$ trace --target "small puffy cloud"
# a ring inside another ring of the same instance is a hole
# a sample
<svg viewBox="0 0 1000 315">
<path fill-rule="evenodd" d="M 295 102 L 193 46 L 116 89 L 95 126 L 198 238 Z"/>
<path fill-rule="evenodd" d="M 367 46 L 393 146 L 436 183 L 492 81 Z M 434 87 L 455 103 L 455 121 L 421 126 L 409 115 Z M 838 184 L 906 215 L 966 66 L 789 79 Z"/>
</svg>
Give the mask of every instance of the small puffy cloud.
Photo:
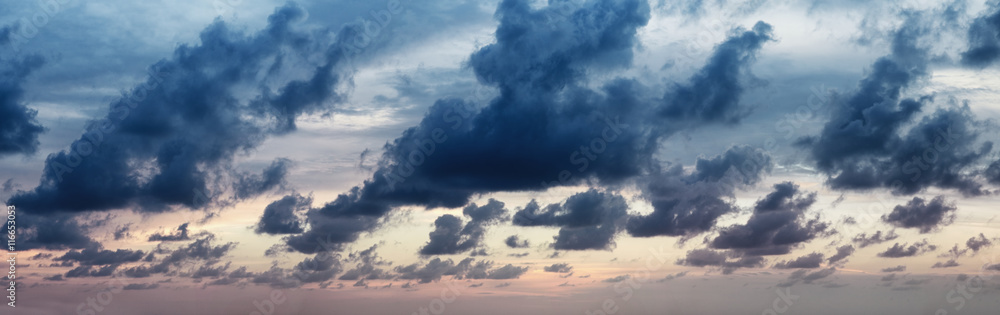
<svg viewBox="0 0 1000 315">
<path fill-rule="evenodd" d="M 152 241 L 167 242 L 189 240 L 190 238 L 188 233 L 188 229 L 189 223 L 184 223 L 177 228 L 175 233 L 169 234 L 162 234 L 158 233 L 154 234 L 149 237 L 148 241 Z"/>
<path fill-rule="evenodd" d="M 774 265 L 774 268 L 781 269 L 789 269 L 804 268 L 808 269 L 819 268 L 824 259 L 824 255 L 821 253 L 812 253 L 805 256 L 800 257 L 793 260 L 780 262 Z"/>
<path fill-rule="evenodd" d="M 486 227 L 497 223 L 505 219 L 508 212 L 504 207 L 504 203 L 491 198 L 487 204 L 480 207 L 475 204 L 471 204 L 463 209 L 463 214 L 471 219 L 468 223 L 463 225 L 462 219 L 450 214 L 441 215 L 434 223 L 435 228 L 429 235 L 431 240 L 420 249 L 420 255 L 432 255 L 455 254 L 467 251 L 482 245 L 482 240 L 485 235 Z"/>
<path fill-rule="evenodd" d="M 534 200 L 514 215 L 514 225 L 527 226 L 558 226 L 560 229 L 552 246 L 558 250 L 572 250 L 611 249 L 614 245 L 614 239 L 618 232 L 623 229 L 627 214 L 628 206 L 623 196 L 609 192 L 601 192 L 594 189 L 585 192 L 576 194 L 568 198 L 561 204 L 551 204 L 542 209 Z"/>
<path fill-rule="evenodd" d="M 519 236 L 517 235 L 512 235 L 505 239 L 505 244 L 510 248 L 526 248 L 530 246 L 529 241 L 527 240 L 521 240 Z"/>
<path fill-rule="evenodd" d="M 312 201 L 312 197 L 306 197 L 296 193 L 286 196 L 267 205 L 259 221 L 255 227 L 255 233 L 262 234 L 295 234 L 304 232 L 304 223 L 298 216 L 299 213 L 303 213 L 310 208 Z"/>
<path fill-rule="evenodd" d="M 137 250 L 120 249 L 113 251 L 103 249 L 99 247 L 91 247 L 80 250 L 71 250 L 60 257 L 53 259 L 57 261 L 70 261 L 78 263 L 83 266 L 100 265 L 114 265 L 131 262 L 136 262 L 143 258 L 144 252 Z"/>
<path fill-rule="evenodd" d="M 929 244 L 925 239 L 923 241 L 914 243 L 911 245 L 904 243 L 905 244 L 896 243 L 885 251 L 878 254 L 879 257 L 888 258 L 893 258 L 910 257 L 936 250 L 937 246 Z"/>
<path fill-rule="evenodd" d="M 563 273 L 567 273 L 571 271 L 573 267 L 566 263 L 557 263 L 549 266 L 546 266 L 542 269 L 546 272 Z"/>
<path fill-rule="evenodd" d="M 955 219 L 955 214 L 957 207 L 952 203 L 947 203 L 941 195 L 928 202 L 918 197 L 914 198 L 905 205 L 899 205 L 894 208 L 892 212 L 886 215 L 882 216 L 882 220 L 895 226 L 905 228 L 914 228 L 919 229 L 920 233 L 927 233 L 938 230 L 943 226 L 951 224 Z"/>
<path fill-rule="evenodd" d="M 945 262 L 938 262 L 933 265 L 932 268 L 947 268 L 956 267 L 960 265 L 953 259 L 952 259 Z"/>
<path fill-rule="evenodd" d="M 829 264 L 833 264 L 842 261 L 851 255 L 855 252 L 854 246 L 850 245 L 844 245 L 837 248 L 837 253 L 828 258 L 827 261 Z"/>
<path fill-rule="evenodd" d="M 879 244 L 897 239 L 899 236 L 894 230 L 884 233 L 881 231 L 877 231 L 869 236 L 867 233 L 861 233 L 855 236 L 852 241 L 862 248 L 872 245 Z"/>
</svg>

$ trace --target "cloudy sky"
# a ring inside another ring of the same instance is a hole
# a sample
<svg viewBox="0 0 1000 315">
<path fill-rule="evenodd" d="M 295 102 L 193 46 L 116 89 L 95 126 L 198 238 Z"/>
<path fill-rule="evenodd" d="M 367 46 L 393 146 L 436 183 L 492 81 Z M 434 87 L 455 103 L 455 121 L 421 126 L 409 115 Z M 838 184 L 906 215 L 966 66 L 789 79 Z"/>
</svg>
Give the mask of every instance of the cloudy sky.
<svg viewBox="0 0 1000 315">
<path fill-rule="evenodd" d="M 257 0 L 167 1 L 3 0 L 0 29 L 0 197 L 14 209 L 16 260 L 16 306 L 4 314 L 678 314 L 993 314 L 1000 305 L 1000 149 L 992 143 L 1000 139 L 1000 4 L 995 1 L 574 0 L 284 1 Z"/>
</svg>

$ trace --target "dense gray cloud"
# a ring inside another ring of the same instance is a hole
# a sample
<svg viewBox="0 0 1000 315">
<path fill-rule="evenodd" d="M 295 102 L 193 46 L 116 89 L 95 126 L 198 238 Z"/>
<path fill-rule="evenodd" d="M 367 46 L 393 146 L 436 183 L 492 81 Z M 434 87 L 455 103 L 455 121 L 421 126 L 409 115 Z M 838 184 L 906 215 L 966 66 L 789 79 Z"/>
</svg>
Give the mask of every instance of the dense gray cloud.
<svg viewBox="0 0 1000 315">
<path fill-rule="evenodd" d="M 311 207 L 312 202 L 312 198 L 299 195 L 301 194 L 293 193 L 273 202 L 266 206 L 264 212 L 256 226 L 254 232 L 260 234 L 291 234 L 302 233 L 304 230 L 304 223 L 298 216 L 299 213 L 303 213 Z"/>
<path fill-rule="evenodd" d="M 134 205 L 153 211 L 162 211 L 166 206 L 179 205 L 195 208 L 203 207 L 220 191 L 211 185 L 212 172 L 230 173 L 230 158 L 239 152 L 255 148 L 266 136 L 279 132 L 281 128 L 266 124 L 271 115 L 257 115 L 238 99 L 233 90 L 254 80 L 258 71 L 272 67 L 273 57 L 280 55 L 283 49 L 305 49 L 310 39 L 292 26 L 306 14 L 300 7 L 287 5 L 277 9 L 269 19 L 270 24 L 261 32 L 248 36 L 232 30 L 223 22 L 215 22 L 202 32 L 200 45 L 181 45 L 175 52 L 175 57 L 153 64 L 154 74 L 124 97 L 110 104 L 108 116 L 89 125 L 86 133 L 73 143 L 70 149 L 48 156 L 41 184 L 37 188 L 14 196 L 10 201 L 38 213 L 71 212 L 114 209 Z M 279 184 L 287 162 L 279 160 L 258 177 L 235 173 L 234 185 L 241 198 Z M 297 92 L 291 87 L 307 84 L 315 85 L 315 89 L 331 89 L 337 80 L 328 82 L 319 77 L 338 77 L 331 68 L 342 56 L 336 46 L 332 46 L 328 56 L 329 65 L 316 71 L 314 81 L 294 81 L 282 89 L 281 94 Z M 283 114 L 294 115 L 321 110 L 320 103 L 331 96 L 333 92 L 314 94 L 323 98 L 275 104 L 269 108 L 280 106 L 309 106 L 304 108 L 280 108 Z M 146 171 L 134 161 L 151 161 L 153 166 L 151 178 L 141 180 L 133 174 Z M 92 178 L 106 178 L 95 183 Z"/>
<path fill-rule="evenodd" d="M 622 196 L 608 192 L 602 192 L 592 189 L 586 192 L 576 194 L 568 198 L 561 204 L 551 204 L 542 209 L 534 199 L 514 215 L 513 224 L 521 226 L 560 226 L 559 231 L 552 246 L 558 250 L 610 249 L 614 247 L 614 238 L 624 225 L 629 207 Z"/>
<path fill-rule="evenodd" d="M 47 130 L 36 121 L 37 111 L 29 108 L 23 102 L 24 91 L 23 84 L 29 75 L 44 64 L 44 60 L 41 56 L 33 55 L 14 59 L 0 58 L 0 157 L 15 154 L 32 154 L 37 151 L 39 144 L 38 135 Z M 0 27 L 0 44 L 6 43 L 13 29 L 8 26 Z"/>
<path fill-rule="evenodd" d="M 486 227 L 506 219 L 508 211 L 504 207 L 504 203 L 491 198 L 487 204 L 480 207 L 475 204 L 471 204 L 463 209 L 463 215 L 470 217 L 470 221 L 463 226 L 461 218 L 448 214 L 443 215 L 434 221 L 435 228 L 429 235 L 431 240 L 420 249 L 420 255 L 430 255 L 453 254 L 464 252 L 482 245 L 482 240 L 485 235 Z"/>
<path fill-rule="evenodd" d="M 1000 159 L 991 163 L 988 167 L 984 174 L 989 182 L 995 185 L 1000 185 Z"/>
<path fill-rule="evenodd" d="M 915 228 L 919 229 L 920 233 L 927 233 L 938 230 L 954 221 L 957 208 L 953 203 L 947 203 L 941 195 L 928 202 L 918 197 L 914 198 L 905 205 L 897 205 L 891 213 L 882 216 L 882 220 L 898 227 L 907 228 Z"/>
<path fill-rule="evenodd" d="M 994 4 L 988 13 L 982 16 L 976 18 L 970 26 L 967 35 L 969 48 L 961 54 L 961 60 L 964 65 L 977 68 L 983 68 L 994 64 L 1000 57 L 1000 9 Z"/>
<path fill-rule="evenodd" d="M 867 76 L 859 82 L 857 89 L 849 94 L 838 96 L 830 118 L 819 135 L 804 137 L 796 144 L 807 149 L 819 170 L 828 175 L 827 183 L 834 189 L 868 190 L 882 187 L 898 194 L 912 195 L 930 187 L 958 190 L 966 195 L 985 195 L 981 184 L 969 173 L 979 160 L 992 150 L 992 142 L 977 143 L 979 124 L 968 106 L 954 106 L 939 109 L 922 117 L 918 115 L 932 101 L 932 97 L 902 98 L 902 90 L 927 77 L 930 58 L 927 48 L 919 44 L 932 27 L 922 13 L 914 12 L 905 16 L 906 20 L 891 36 L 891 54 L 878 59 L 872 66 Z"/>
<path fill-rule="evenodd" d="M 730 37 L 717 47 L 705 66 L 685 84 L 678 85 L 665 96 L 665 105 L 660 113 L 674 121 L 705 122 L 719 122 L 729 124 L 736 124 L 749 112 L 740 106 L 740 98 L 745 88 L 740 81 L 744 76 L 732 74 L 749 73 L 748 68 L 764 44 L 772 40 L 772 26 L 759 21 L 751 31 L 742 32 Z"/>
<path fill-rule="evenodd" d="M 898 265 L 900 266 L 885 268 L 881 269 L 881 272 L 891 273 L 898 272 L 902 272 L 906 270 L 908 268 L 907 267 L 903 265 Z"/>
<path fill-rule="evenodd" d="M 22 230 L 19 235 L 18 248 L 26 250 L 42 248 L 53 250 L 60 250 L 68 248 L 78 249 L 99 247 L 101 245 L 88 236 L 89 226 L 79 224 L 80 219 L 68 214 L 61 214 L 42 216 L 36 215 L 31 212 L 19 212 L 17 216 L 17 223 Z"/>
</svg>

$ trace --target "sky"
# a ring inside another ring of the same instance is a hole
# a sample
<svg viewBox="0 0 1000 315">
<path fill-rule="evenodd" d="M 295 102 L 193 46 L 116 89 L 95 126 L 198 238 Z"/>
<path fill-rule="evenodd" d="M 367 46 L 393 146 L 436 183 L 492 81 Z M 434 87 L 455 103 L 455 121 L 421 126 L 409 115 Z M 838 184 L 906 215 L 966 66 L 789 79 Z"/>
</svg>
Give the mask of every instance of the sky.
<svg viewBox="0 0 1000 315">
<path fill-rule="evenodd" d="M 1000 198 L 1000 125 L 1000 3 L 993 1 L 576 0 L 282 1 L 258 0 L 168 1 L 1 0 L 0 27 L 0 194 L 8 208 L 8 260 L 13 259 L 4 314 L 867 314 L 993 314 L 1000 305 L 1000 229 L 996 205 Z"/>
</svg>

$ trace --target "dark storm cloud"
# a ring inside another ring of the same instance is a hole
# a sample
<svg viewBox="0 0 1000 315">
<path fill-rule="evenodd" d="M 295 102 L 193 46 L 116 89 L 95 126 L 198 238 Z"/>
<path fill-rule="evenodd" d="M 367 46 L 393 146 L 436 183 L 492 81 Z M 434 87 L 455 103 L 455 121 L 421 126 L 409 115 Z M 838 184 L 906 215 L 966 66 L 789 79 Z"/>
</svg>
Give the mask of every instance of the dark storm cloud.
<svg viewBox="0 0 1000 315">
<path fill-rule="evenodd" d="M 571 271 L 573 267 L 566 263 L 557 263 L 549 266 L 546 266 L 542 269 L 546 272 L 563 273 L 567 273 Z"/>
<path fill-rule="evenodd" d="M 879 244 L 897 239 L 900 236 L 892 230 L 883 234 L 883 231 L 877 231 L 871 235 L 869 235 L 866 233 L 861 233 L 855 236 L 852 240 L 855 243 L 861 248 L 864 248 L 868 246 L 873 245 Z"/>
<path fill-rule="evenodd" d="M 627 214 L 628 206 L 623 197 L 617 194 L 609 192 L 601 192 L 591 189 L 586 192 L 576 194 L 568 198 L 561 204 L 550 204 L 543 209 L 533 200 L 526 206 L 515 214 L 513 224 L 521 226 L 560 226 L 559 231 L 552 246 L 558 250 L 612 249 L 615 245 L 614 238 L 624 225 Z"/>
<path fill-rule="evenodd" d="M 149 241 L 167 242 L 189 240 L 190 238 L 188 233 L 188 229 L 189 223 L 184 223 L 177 228 L 175 233 L 165 235 L 158 233 L 151 235 L 148 240 Z"/>
<path fill-rule="evenodd" d="M 475 204 L 471 204 L 463 209 L 463 215 L 470 217 L 470 221 L 464 225 L 461 219 L 449 214 L 443 215 L 434 221 L 435 228 L 429 235 L 431 240 L 420 249 L 420 255 L 430 255 L 453 254 L 464 252 L 482 245 L 482 240 L 485 235 L 485 228 L 489 225 L 497 223 L 505 219 L 508 212 L 504 207 L 505 204 L 494 199 L 490 199 L 487 204 L 480 207 Z"/>
<path fill-rule="evenodd" d="M 966 195 L 981 195 L 985 193 L 970 172 L 980 159 L 992 150 L 992 143 L 988 142 L 979 145 L 977 139 L 981 123 L 975 119 L 968 106 L 951 105 L 922 117 L 918 115 L 933 99 L 928 97 L 902 99 L 903 90 L 928 77 L 927 65 L 930 59 L 926 49 L 917 43 L 930 32 L 931 23 L 925 23 L 923 13 L 906 14 L 906 22 L 891 36 L 891 54 L 878 59 L 854 92 L 838 96 L 830 118 L 819 135 L 802 138 L 797 144 L 808 149 L 819 170 L 828 175 L 827 184 L 836 189 L 867 190 L 877 188 L 888 188 L 896 194 L 912 195 L 930 187 L 958 190 Z"/>
<path fill-rule="evenodd" d="M 44 216 L 35 215 L 30 212 L 18 212 L 17 223 L 23 229 L 18 242 L 18 248 L 26 250 L 42 248 L 52 250 L 60 250 L 70 248 L 92 248 L 101 246 L 87 235 L 89 228 L 80 225 L 78 219 L 73 216 L 63 214 Z"/>
<path fill-rule="evenodd" d="M 534 11 L 527 1 L 503 1 L 495 12 L 500 24 L 496 32 L 496 43 L 483 47 L 471 55 L 469 64 L 483 83 L 500 88 L 501 95 L 491 101 L 489 106 L 480 110 L 462 100 L 448 99 L 436 101 L 420 124 L 386 145 L 381 168 L 362 186 L 328 204 L 327 212 L 381 215 L 395 206 L 410 204 L 431 207 L 463 207 L 473 193 L 512 190 L 541 190 L 544 182 L 556 181 L 559 170 L 576 169 L 581 166 L 568 163 L 567 156 L 592 140 L 602 139 L 601 152 L 634 152 L 639 130 L 629 132 L 613 122 L 627 119 L 608 107 L 633 100 L 631 88 L 626 86 L 626 91 L 607 91 L 622 100 L 577 86 L 590 71 L 629 65 L 636 40 L 636 29 L 645 24 L 649 17 L 648 7 L 643 1 L 589 1 L 583 4 L 562 2 Z M 616 180 L 637 173 L 638 162 L 632 154 L 603 154 L 601 159 L 585 159 L 589 165 L 574 182 L 598 172 L 606 173 L 603 177 Z M 616 129 L 603 133 L 601 128 L 607 121 Z M 555 96 L 572 98 L 571 102 L 562 101 Z"/>
<path fill-rule="evenodd" d="M 837 253 L 827 259 L 828 264 L 833 264 L 842 261 L 851 255 L 855 252 L 854 246 L 850 245 L 844 245 L 837 248 Z"/>
<path fill-rule="evenodd" d="M 711 123 L 733 122 L 739 114 L 723 113 L 729 109 L 746 112 L 735 107 L 743 88 L 731 85 L 747 75 L 748 66 L 762 43 L 770 40 L 769 27 L 761 22 L 753 30 L 737 29 L 718 49 L 710 65 L 686 83 L 678 85 L 661 97 L 637 80 L 620 78 L 593 89 L 588 77 L 629 67 L 637 44 L 637 29 L 647 23 L 650 12 L 645 0 L 616 1 L 552 2 L 540 8 L 522 0 L 501 1 L 495 15 L 499 21 L 494 42 L 475 51 L 467 62 L 481 83 L 496 88 L 500 94 L 483 105 L 456 99 L 442 99 L 433 104 L 418 126 L 406 130 L 401 137 L 387 143 L 373 177 L 314 212 L 329 217 L 380 216 L 396 207 L 408 205 L 455 208 L 466 205 L 472 195 L 504 191 L 534 191 L 584 182 L 614 184 L 651 172 L 659 141 L 679 131 Z M 582 235 L 566 230 L 557 238 L 587 242 Z M 327 229 L 317 226 L 316 234 Z M 585 248 L 591 245 L 567 246 Z"/>
<path fill-rule="evenodd" d="M 44 64 L 44 60 L 41 56 L 33 55 L 14 59 L 0 58 L 0 158 L 7 155 L 22 154 L 30 155 L 36 152 L 39 146 L 38 135 L 47 130 L 36 121 L 37 111 L 29 108 L 22 103 L 25 91 L 22 86 L 27 77 Z M 0 27 L 0 43 L 5 42 L 11 31 L 11 27 Z"/>
<path fill-rule="evenodd" d="M 102 265 L 108 265 L 139 261 L 145 254 L 141 251 L 136 251 L 125 249 L 120 249 L 113 251 L 95 247 L 92 247 L 81 250 L 71 250 L 60 257 L 53 259 L 56 261 L 72 261 L 78 263 L 83 266 Z"/>
<path fill-rule="evenodd" d="M 991 163 L 986 170 L 984 175 L 985 175 L 988 181 L 992 184 L 996 185 L 1000 185 L 1000 159 Z"/>
<path fill-rule="evenodd" d="M 929 203 L 919 197 L 915 197 L 905 205 L 897 205 L 891 213 L 882 216 L 882 220 L 895 226 L 905 228 L 915 228 L 919 229 L 920 233 L 927 233 L 938 230 L 954 221 L 957 208 L 953 203 L 949 203 L 945 201 L 943 196 L 938 196 L 931 200 Z"/>
<path fill-rule="evenodd" d="M 282 49 L 304 49 L 308 38 L 294 30 L 292 24 L 304 17 L 304 11 L 292 4 L 277 9 L 270 17 L 268 26 L 258 34 L 247 36 L 232 30 L 223 22 L 217 21 L 201 32 L 201 45 L 180 45 L 172 58 L 153 64 L 153 75 L 129 93 L 111 104 L 107 117 L 89 124 L 87 131 L 67 149 L 47 157 L 41 183 L 37 188 L 14 196 L 10 201 L 38 213 L 97 211 L 137 205 L 146 210 L 161 211 L 170 206 L 201 208 L 214 199 L 223 187 L 214 187 L 212 179 L 218 176 L 234 175 L 233 183 L 223 185 L 235 188 L 237 197 L 245 198 L 256 191 L 281 182 L 283 164 L 280 159 L 259 178 L 231 171 L 231 158 L 238 153 L 253 149 L 275 130 L 265 121 L 272 116 L 257 115 L 238 99 L 233 90 L 254 82 L 259 71 L 271 66 L 272 58 L 282 54 Z M 146 172 L 153 173 L 146 179 L 135 175 Z M 107 180 L 94 182 L 93 177 Z"/>
<path fill-rule="evenodd" d="M 885 251 L 877 254 L 879 257 L 890 258 L 896 258 L 916 256 L 924 253 L 936 250 L 937 246 L 929 244 L 926 240 L 913 243 L 912 245 L 896 243 Z"/>
<path fill-rule="evenodd" d="M 822 222 L 817 218 L 811 219 L 805 218 L 805 211 L 816 202 L 816 193 L 804 193 L 799 191 L 798 186 L 790 182 L 784 182 L 774 186 L 774 191 L 755 203 L 753 214 L 745 225 L 732 225 L 721 229 L 718 236 L 709 242 L 709 246 L 716 249 L 730 249 L 751 255 L 778 255 L 790 253 L 791 249 L 826 233 L 829 227 L 828 223 Z"/>
<path fill-rule="evenodd" d="M 312 198 L 299 195 L 301 194 L 293 193 L 273 202 L 266 206 L 264 212 L 255 228 L 255 233 L 277 234 L 291 234 L 302 233 L 304 229 L 304 224 L 297 214 L 302 213 L 310 209 L 312 202 Z"/>
<path fill-rule="evenodd" d="M 726 153 L 709 159 L 699 158 L 694 171 L 686 175 L 681 166 L 677 165 L 669 168 L 665 171 L 651 176 L 643 187 L 643 197 L 651 202 L 654 210 L 651 214 L 630 217 L 626 227 L 630 235 L 638 237 L 647 237 L 663 235 L 672 236 L 692 236 L 709 230 L 714 227 L 719 216 L 739 210 L 731 201 L 737 188 L 757 183 L 765 172 L 770 171 L 772 166 L 771 157 L 761 150 L 745 146 L 738 146 L 729 149 Z"/>
<path fill-rule="evenodd" d="M 995 5 L 991 5 L 990 10 L 982 16 L 976 18 L 970 26 L 967 35 L 968 49 L 961 54 L 961 60 L 964 65 L 976 68 L 983 68 L 994 64 L 1000 57 L 1000 9 Z"/>
<path fill-rule="evenodd" d="M 152 65 L 150 77 L 110 104 L 107 116 L 89 123 L 84 134 L 65 150 L 48 156 L 39 186 L 17 194 L 8 201 L 36 214 L 71 213 L 129 208 L 141 211 L 167 211 L 175 207 L 202 208 L 242 200 L 283 185 L 289 161 L 280 159 L 257 175 L 234 171 L 234 156 L 251 151 L 272 135 L 287 133 L 295 129 L 294 119 L 302 115 L 329 112 L 343 99 L 335 90 L 351 77 L 342 43 L 355 38 L 359 25 L 347 25 L 334 36 L 296 30 L 295 24 L 304 19 L 305 11 L 293 4 L 288 4 L 275 10 L 264 29 L 255 34 L 247 35 L 218 20 L 203 30 L 198 45 L 180 45 L 171 57 Z M 315 68 L 304 71 L 287 66 L 315 63 Z M 61 246 L 80 247 L 79 242 Z M 283 77 L 306 77 L 287 81 Z M 301 62 L 289 62 L 295 58 L 302 58 Z"/>
<path fill-rule="evenodd" d="M 505 243 L 508 247 L 513 248 L 525 248 L 530 247 L 529 241 L 527 240 L 521 240 L 518 235 L 512 235 L 505 239 Z"/>
<path fill-rule="evenodd" d="M 788 269 L 807 268 L 811 269 L 815 268 L 819 268 L 824 259 L 824 255 L 821 253 L 812 253 L 805 256 L 800 257 L 793 260 L 780 262 L 774 265 L 774 268 L 781 269 Z"/>
</svg>

